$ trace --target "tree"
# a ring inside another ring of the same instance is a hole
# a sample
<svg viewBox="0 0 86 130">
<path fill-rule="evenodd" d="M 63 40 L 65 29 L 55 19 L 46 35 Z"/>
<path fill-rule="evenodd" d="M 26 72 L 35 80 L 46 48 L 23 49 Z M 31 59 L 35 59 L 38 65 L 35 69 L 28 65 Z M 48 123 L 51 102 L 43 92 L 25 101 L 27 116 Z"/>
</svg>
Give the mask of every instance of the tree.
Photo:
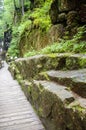
<svg viewBox="0 0 86 130">
<path fill-rule="evenodd" d="M 24 0 L 21 0 L 22 11 L 22 15 L 24 15 Z"/>
</svg>

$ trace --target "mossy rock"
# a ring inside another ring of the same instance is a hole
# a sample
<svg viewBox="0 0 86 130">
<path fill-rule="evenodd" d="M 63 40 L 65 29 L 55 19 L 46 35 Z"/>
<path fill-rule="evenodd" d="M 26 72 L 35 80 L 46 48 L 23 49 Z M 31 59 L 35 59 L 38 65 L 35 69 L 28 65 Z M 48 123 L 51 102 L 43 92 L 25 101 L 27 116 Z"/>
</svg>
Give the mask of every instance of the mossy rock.
<svg viewBox="0 0 86 130">
<path fill-rule="evenodd" d="M 68 57 L 66 60 L 66 68 L 71 70 L 80 68 L 79 61 L 76 57 L 70 57 L 72 58 Z"/>
<path fill-rule="evenodd" d="M 82 68 L 86 68 L 86 58 L 81 58 L 79 61 L 80 67 Z"/>
</svg>

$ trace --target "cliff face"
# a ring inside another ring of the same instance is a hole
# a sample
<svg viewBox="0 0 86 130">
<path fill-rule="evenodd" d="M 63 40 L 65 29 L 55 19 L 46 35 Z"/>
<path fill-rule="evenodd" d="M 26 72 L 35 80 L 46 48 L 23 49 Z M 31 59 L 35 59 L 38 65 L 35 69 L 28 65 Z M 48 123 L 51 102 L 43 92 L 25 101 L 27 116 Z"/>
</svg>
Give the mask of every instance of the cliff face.
<svg viewBox="0 0 86 130">
<path fill-rule="evenodd" d="M 70 27 L 72 23 L 79 23 L 77 24 L 81 23 L 85 23 L 86 21 L 86 8 L 85 10 L 86 5 L 86 1 L 84 0 L 81 1 L 81 0 L 80 1 L 76 0 L 71 0 L 73 1 L 67 0 L 54 0 L 52 4 L 51 3 L 51 7 L 50 11 L 51 10 L 50 14 L 52 23 L 55 24 L 61 22 L 62 24 L 63 20 L 66 24 L 66 26 L 70 25 Z M 76 11 L 74 12 L 71 11 Z M 66 23 L 65 21 L 66 19 Z M 72 26 L 74 26 L 73 24 Z"/>
<path fill-rule="evenodd" d="M 72 34 L 73 32 L 75 27 L 82 25 L 86 23 L 86 4 L 85 0 L 81 1 L 81 0 L 80 1 L 76 0 L 71 0 L 73 1 L 67 0 L 56 0 L 51 4 L 50 15 L 50 16 L 52 24 L 59 24 L 59 23 L 63 25 L 65 29 L 66 30 L 71 32 Z"/>
<path fill-rule="evenodd" d="M 86 24 L 86 1 L 84 0 L 64 0 L 52 0 L 54 1 L 48 0 L 49 1 L 41 0 L 42 1 L 36 0 L 31 0 L 31 6 L 32 14 L 29 16 L 28 17 L 29 20 L 31 20 L 31 24 L 24 32 L 21 37 L 19 45 L 20 47 L 20 56 L 23 56 L 25 52 L 27 52 L 31 47 L 37 50 L 38 49 L 45 47 L 47 44 L 51 44 L 55 42 L 58 42 L 60 38 L 67 39 L 69 39 L 73 37 L 73 35 L 77 33 L 77 28 Z M 46 4 L 46 9 L 45 7 Z M 41 16 L 40 14 L 41 12 Z"/>
</svg>

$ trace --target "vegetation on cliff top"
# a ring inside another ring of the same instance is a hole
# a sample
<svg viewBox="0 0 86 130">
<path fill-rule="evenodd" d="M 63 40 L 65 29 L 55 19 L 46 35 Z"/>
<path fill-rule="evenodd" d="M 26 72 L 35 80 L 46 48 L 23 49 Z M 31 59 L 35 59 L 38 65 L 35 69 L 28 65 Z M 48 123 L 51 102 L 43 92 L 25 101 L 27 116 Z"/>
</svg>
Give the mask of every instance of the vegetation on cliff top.
<svg viewBox="0 0 86 130">
<path fill-rule="evenodd" d="M 81 39 L 85 33 L 86 28 L 84 25 L 83 27 L 79 27 L 77 31 L 78 31 L 74 37 L 70 40 L 65 40 L 61 39 L 61 41 L 59 43 L 57 42 L 47 46 L 44 48 L 38 51 L 34 50 L 30 51 L 24 54 L 26 55 L 24 55 L 25 57 L 32 56 L 38 54 L 42 54 L 57 53 L 62 53 L 66 52 L 77 53 L 86 53 L 86 41 L 82 41 Z"/>
</svg>

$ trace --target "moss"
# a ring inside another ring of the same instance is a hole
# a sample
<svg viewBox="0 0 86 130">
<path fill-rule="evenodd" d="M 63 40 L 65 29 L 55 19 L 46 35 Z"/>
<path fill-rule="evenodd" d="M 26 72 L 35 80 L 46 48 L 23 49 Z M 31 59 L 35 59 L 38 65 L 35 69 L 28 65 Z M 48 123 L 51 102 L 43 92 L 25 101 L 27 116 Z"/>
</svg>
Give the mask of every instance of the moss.
<svg viewBox="0 0 86 130">
<path fill-rule="evenodd" d="M 44 116 L 43 115 L 43 108 L 39 107 L 38 112 L 37 112 L 40 117 Z"/>
<path fill-rule="evenodd" d="M 73 106 L 72 109 L 75 111 L 77 111 L 79 116 L 83 118 L 84 114 L 84 113 L 86 110 L 86 108 L 81 107 L 80 105 L 75 105 L 77 106 Z"/>
<path fill-rule="evenodd" d="M 38 86 L 40 93 L 43 92 L 44 89 L 42 85 L 40 83 Z"/>
<path fill-rule="evenodd" d="M 75 100 L 75 101 L 68 105 L 68 108 L 72 108 L 75 112 L 76 111 L 80 113 L 84 113 L 82 112 L 86 111 L 86 108 L 85 108 L 79 105 L 81 104 L 79 102 Z"/>
<path fill-rule="evenodd" d="M 45 79 L 49 81 L 50 80 L 46 72 L 41 72 L 40 75 L 43 79 Z"/>
<path fill-rule="evenodd" d="M 35 104 L 38 99 L 40 95 L 40 91 L 39 86 L 35 86 L 34 83 L 30 88 L 31 95 L 33 102 L 33 104 L 34 102 Z"/>
<path fill-rule="evenodd" d="M 80 112 L 84 112 L 82 111 L 86 110 L 86 108 L 84 108 L 79 105 L 78 104 L 77 108 Z"/>
<path fill-rule="evenodd" d="M 39 95 L 35 92 L 34 93 L 33 91 L 32 96 L 33 101 L 36 101 L 38 99 Z"/>
<path fill-rule="evenodd" d="M 71 69 L 70 70 L 79 68 L 79 62 L 77 61 L 79 61 L 77 57 L 68 57 L 66 60 L 66 65 L 67 69 Z"/>
<path fill-rule="evenodd" d="M 81 58 L 79 61 L 80 67 L 82 68 L 86 68 L 86 58 Z"/>
<path fill-rule="evenodd" d="M 23 79 L 21 75 L 19 74 L 17 74 L 16 77 L 17 81 L 21 84 L 21 82 Z"/>
<path fill-rule="evenodd" d="M 28 86 L 28 93 L 31 93 L 31 86 Z"/>
<path fill-rule="evenodd" d="M 51 58 L 55 58 L 57 55 L 57 53 L 51 53 L 46 55 L 49 56 Z"/>
</svg>

